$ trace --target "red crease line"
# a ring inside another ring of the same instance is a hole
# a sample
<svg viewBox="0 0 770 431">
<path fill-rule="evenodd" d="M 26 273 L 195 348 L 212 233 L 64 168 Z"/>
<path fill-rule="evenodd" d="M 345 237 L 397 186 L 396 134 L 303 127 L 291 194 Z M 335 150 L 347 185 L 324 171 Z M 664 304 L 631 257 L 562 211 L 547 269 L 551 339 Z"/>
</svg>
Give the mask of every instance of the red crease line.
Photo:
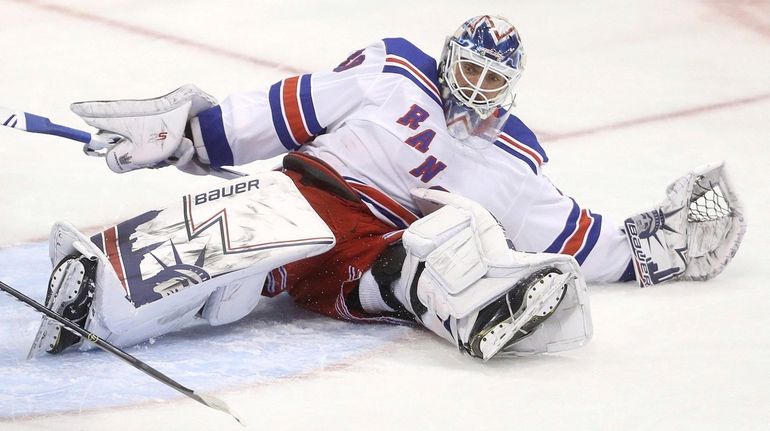
<svg viewBox="0 0 770 431">
<path fill-rule="evenodd" d="M 219 47 L 167 34 L 104 17 L 57 5 L 40 3 L 34 1 L 30 2 L 15 0 L 19 3 L 78 19 L 107 26 L 112 29 L 119 29 L 126 32 L 169 42 L 179 45 L 197 49 L 212 54 L 246 62 L 254 65 L 286 71 L 295 74 L 301 74 L 305 72 L 291 66 L 229 50 Z"/>
<path fill-rule="evenodd" d="M 561 133 L 537 132 L 543 142 L 554 142 L 567 139 L 592 135 L 604 132 L 633 127 L 641 125 L 697 115 L 714 111 L 731 108 L 756 103 L 770 99 L 770 93 L 760 94 L 760 95 L 690 108 L 627 120 L 622 121 L 601 126 Z"/>
</svg>

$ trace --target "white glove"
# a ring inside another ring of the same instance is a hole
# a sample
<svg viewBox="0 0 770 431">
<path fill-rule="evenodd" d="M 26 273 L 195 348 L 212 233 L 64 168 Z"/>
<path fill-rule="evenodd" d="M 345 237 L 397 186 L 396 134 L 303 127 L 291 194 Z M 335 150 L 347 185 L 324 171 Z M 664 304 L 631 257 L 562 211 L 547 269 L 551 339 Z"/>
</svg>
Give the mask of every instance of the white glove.
<svg viewBox="0 0 770 431">
<path fill-rule="evenodd" d="M 723 162 L 700 167 L 681 177 L 667 187 L 666 192 L 667 197 L 658 208 L 631 217 L 625 221 L 625 229 L 631 246 L 637 280 L 642 287 L 648 286 L 672 279 L 687 280 L 707 280 L 719 274 L 737 252 L 746 229 L 742 206 L 729 181 Z"/>
<path fill-rule="evenodd" d="M 143 168 L 155 168 L 170 165 L 184 166 L 193 160 L 196 152 L 192 142 L 184 136 L 186 126 L 189 119 L 201 112 L 217 104 L 215 99 L 193 85 L 185 85 L 164 96 L 153 99 L 79 102 L 71 105 L 71 110 L 88 124 L 99 129 L 101 133 L 117 134 L 122 138 L 105 153 L 107 166 L 114 172 L 121 173 Z"/>
</svg>

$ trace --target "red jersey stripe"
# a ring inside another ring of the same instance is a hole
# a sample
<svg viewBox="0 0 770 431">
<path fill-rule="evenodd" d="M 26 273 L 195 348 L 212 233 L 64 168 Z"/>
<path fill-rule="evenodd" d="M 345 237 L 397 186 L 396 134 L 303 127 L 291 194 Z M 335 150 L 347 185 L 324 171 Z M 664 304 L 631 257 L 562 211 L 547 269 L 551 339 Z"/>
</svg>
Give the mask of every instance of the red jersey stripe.
<svg viewBox="0 0 770 431">
<path fill-rule="evenodd" d="M 298 93 L 299 77 L 295 76 L 284 80 L 282 88 L 282 99 L 284 107 L 284 116 L 295 141 L 300 145 L 308 142 L 311 136 L 306 127 L 302 115 Z"/>
<path fill-rule="evenodd" d="M 542 165 L 543 161 L 539 154 L 525 146 L 508 135 L 503 133 L 499 135 L 499 138 L 508 144 L 512 146 L 521 152 L 523 152 L 536 162 L 538 166 Z"/>
<path fill-rule="evenodd" d="M 402 58 L 391 55 L 387 55 L 386 62 L 395 63 L 407 69 L 408 70 L 433 92 L 438 96 L 440 94 L 438 88 L 428 79 L 414 66 L 410 63 Z"/>
<path fill-rule="evenodd" d="M 593 218 L 589 216 L 587 210 L 583 209 L 581 213 L 577 228 L 576 230 L 566 243 L 562 249 L 561 254 L 576 255 L 583 245 L 586 239 L 589 230 L 593 222 Z"/>
</svg>

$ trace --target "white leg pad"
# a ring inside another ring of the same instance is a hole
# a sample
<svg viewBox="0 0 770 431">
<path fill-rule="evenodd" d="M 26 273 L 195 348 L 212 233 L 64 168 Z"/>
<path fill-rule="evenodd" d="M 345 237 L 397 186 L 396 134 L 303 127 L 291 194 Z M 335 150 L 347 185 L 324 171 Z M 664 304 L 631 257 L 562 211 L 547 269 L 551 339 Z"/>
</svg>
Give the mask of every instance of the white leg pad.
<svg viewBox="0 0 770 431">
<path fill-rule="evenodd" d="M 256 176 L 228 181 L 202 193 L 189 194 L 167 208 L 146 213 L 113 227 L 116 235 L 109 239 L 110 228 L 95 238 L 96 244 L 69 224 L 60 222 L 54 226 L 50 238 L 50 257 L 54 264 L 75 251 L 98 259 L 94 299 L 85 328 L 113 344 L 129 345 L 200 322 L 218 325 L 234 322 L 252 311 L 259 301 L 265 277 L 272 269 L 291 262 L 319 254 L 334 246 L 334 235 L 302 196 L 288 177 L 278 172 L 266 172 Z"/>
<path fill-rule="evenodd" d="M 501 355 L 523 357 L 543 353 L 552 353 L 574 349 L 588 343 L 593 333 L 592 321 L 587 289 L 584 281 L 579 280 L 574 289 L 568 289 L 566 295 L 556 312 L 541 324 L 528 336 L 521 339 L 504 350 Z"/>
<path fill-rule="evenodd" d="M 405 232 L 402 239 L 407 254 L 395 292 L 400 301 L 429 329 L 472 355 L 486 360 L 496 355 L 528 356 L 539 353 L 554 352 L 575 348 L 587 343 L 592 335 L 591 315 L 585 280 L 576 261 L 571 256 L 545 253 L 525 253 L 510 249 L 503 230 L 491 214 L 478 204 L 460 196 L 428 189 L 412 190 L 413 195 L 424 203 L 444 205 L 412 224 Z"/>
<path fill-rule="evenodd" d="M 202 317 L 206 319 L 210 325 L 214 326 L 227 324 L 240 319 L 252 311 L 257 305 L 261 297 L 262 286 L 269 272 L 263 272 L 261 271 L 247 277 L 231 282 L 226 285 L 218 287 L 208 298 L 202 312 Z"/>
</svg>

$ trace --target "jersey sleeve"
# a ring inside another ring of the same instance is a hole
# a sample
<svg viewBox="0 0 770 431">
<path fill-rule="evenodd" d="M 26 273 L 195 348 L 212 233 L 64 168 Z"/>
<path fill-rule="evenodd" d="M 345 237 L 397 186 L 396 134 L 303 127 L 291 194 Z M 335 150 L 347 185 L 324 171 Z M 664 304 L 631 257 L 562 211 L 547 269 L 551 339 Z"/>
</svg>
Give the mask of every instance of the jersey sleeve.
<svg viewBox="0 0 770 431">
<path fill-rule="evenodd" d="M 494 143 L 494 145 L 505 151 L 522 163 L 526 165 L 536 175 L 541 172 L 541 167 L 549 161 L 548 157 L 545 151 L 540 144 L 535 134 L 517 117 L 511 114 L 504 124 Z"/>
<path fill-rule="evenodd" d="M 534 223 L 543 223 L 552 224 L 555 229 L 550 231 L 557 234 L 543 251 L 547 253 L 571 254 L 581 266 L 587 280 L 594 282 L 604 282 L 627 281 L 629 277 L 631 252 L 624 233 L 614 221 L 581 205 L 573 198 L 563 194 L 550 184 L 552 198 L 563 211 L 553 211 L 553 218 L 547 222 L 541 208 L 533 208 Z"/>
<path fill-rule="evenodd" d="M 541 173 L 536 175 L 530 174 L 526 184 L 527 190 L 522 190 L 517 201 L 522 205 L 518 208 L 510 208 L 502 214 L 501 221 L 508 231 L 515 247 L 520 250 L 550 253 L 567 254 L 573 256 L 581 267 L 588 281 L 593 282 L 606 282 L 625 281 L 629 279 L 631 252 L 624 233 L 616 223 L 601 214 L 586 207 L 573 198 L 563 193 L 553 185 L 549 178 Z"/>
<path fill-rule="evenodd" d="M 498 210 L 501 220 L 517 249 L 529 251 L 572 255 L 580 265 L 587 279 L 593 282 L 611 282 L 628 279 L 631 253 L 623 232 L 617 225 L 599 213 L 590 210 L 559 190 L 542 171 L 543 166 L 550 160 L 534 134 L 517 116 L 510 115 L 493 144 L 513 157 L 510 163 L 516 164 L 510 172 L 516 179 L 517 186 L 507 188 L 511 194 L 507 199 L 517 205 L 502 205 Z"/>
<path fill-rule="evenodd" d="M 285 152 L 298 149 L 305 143 L 344 122 L 345 118 L 364 102 L 367 91 L 383 70 L 385 54 L 383 42 L 378 42 L 355 52 L 332 70 L 290 77 L 277 82 L 265 90 L 235 93 L 229 96 L 220 104 L 200 113 L 191 123 L 196 147 L 204 147 L 211 166 L 233 166 L 273 157 Z"/>
</svg>

